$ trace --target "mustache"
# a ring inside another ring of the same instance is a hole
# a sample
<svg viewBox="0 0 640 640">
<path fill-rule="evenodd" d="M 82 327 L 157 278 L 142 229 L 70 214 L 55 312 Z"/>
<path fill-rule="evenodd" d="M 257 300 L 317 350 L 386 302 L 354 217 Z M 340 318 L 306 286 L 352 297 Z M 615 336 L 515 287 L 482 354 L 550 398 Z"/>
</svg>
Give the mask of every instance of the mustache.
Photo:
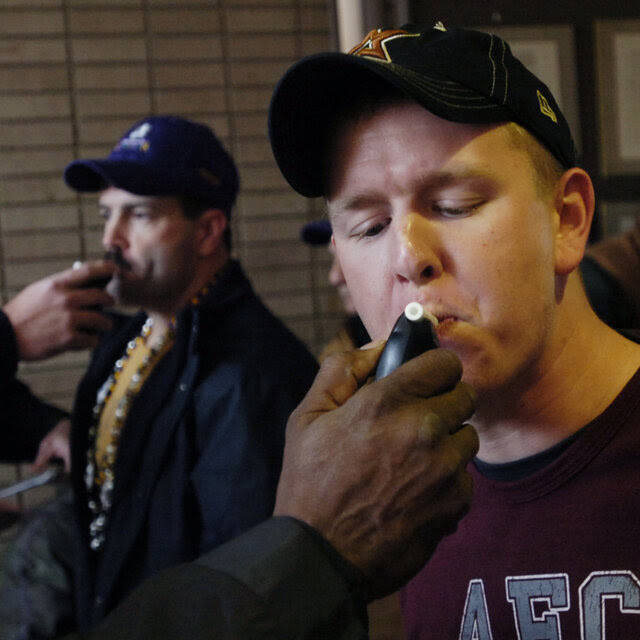
<svg viewBox="0 0 640 640">
<path fill-rule="evenodd" d="M 104 260 L 113 262 L 117 266 L 122 269 L 131 270 L 132 266 L 123 256 L 121 250 L 117 248 L 107 250 L 104 255 Z"/>
</svg>

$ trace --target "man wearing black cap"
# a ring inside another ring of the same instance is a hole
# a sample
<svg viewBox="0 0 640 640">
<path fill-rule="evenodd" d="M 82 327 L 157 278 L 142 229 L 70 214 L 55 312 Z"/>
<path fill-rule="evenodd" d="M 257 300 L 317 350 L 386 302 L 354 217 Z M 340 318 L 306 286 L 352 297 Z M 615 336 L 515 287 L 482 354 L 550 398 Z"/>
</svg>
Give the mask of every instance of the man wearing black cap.
<svg viewBox="0 0 640 640">
<path fill-rule="evenodd" d="M 506 43 L 490 34 L 435 25 L 433 29 L 374 30 L 351 53 L 320 54 L 303 59 L 287 72 L 276 88 L 270 110 L 270 135 L 275 156 L 286 179 L 301 195 L 326 198 L 335 248 L 357 310 L 373 339 L 385 338 L 403 307 L 415 299 L 438 318 L 439 345 L 456 353 L 463 363 L 463 377 L 479 394 L 473 421 L 480 435 L 480 452 L 470 468 L 475 488 L 474 504 L 455 534 L 443 540 L 429 564 L 401 593 L 406 631 L 410 638 L 567 638 L 638 637 L 640 629 L 640 565 L 636 548 L 640 530 L 640 497 L 634 489 L 640 452 L 640 346 L 607 327 L 590 308 L 578 270 L 593 217 L 594 195 L 590 177 L 577 165 L 569 127 L 548 88 L 515 59 Z"/>
<path fill-rule="evenodd" d="M 63 174 L 67 185 L 79 192 L 99 192 L 99 212 L 104 221 L 103 246 L 117 268 L 105 288 L 118 303 L 143 309 L 132 318 L 119 318 L 94 353 L 88 371 L 79 386 L 74 407 L 71 439 L 72 479 L 79 541 L 74 576 L 78 629 L 85 630 L 96 623 L 142 580 L 162 569 L 192 559 L 271 515 L 281 463 L 286 421 L 311 384 L 318 366 L 308 351 L 258 299 L 238 263 L 230 257 L 229 219 L 238 189 L 238 174 L 233 160 L 207 126 L 177 117 L 159 116 L 144 119 L 129 130 L 106 159 L 72 161 Z"/>
</svg>

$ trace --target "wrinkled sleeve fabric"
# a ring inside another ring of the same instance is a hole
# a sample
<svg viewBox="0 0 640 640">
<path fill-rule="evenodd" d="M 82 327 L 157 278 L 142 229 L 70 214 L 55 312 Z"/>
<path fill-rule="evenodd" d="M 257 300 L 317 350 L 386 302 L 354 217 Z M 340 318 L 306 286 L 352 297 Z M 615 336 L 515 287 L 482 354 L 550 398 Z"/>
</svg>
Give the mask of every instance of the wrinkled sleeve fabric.
<svg viewBox="0 0 640 640">
<path fill-rule="evenodd" d="M 366 640 L 367 622 L 362 587 L 364 582 L 360 573 L 309 528 L 291 517 L 272 518 L 197 560 L 162 572 L 141 586 L 94 630 L 82 636 L 71 636 L 66 639 L 103 640 L 272 640 L 299 639 Z"/>
</svg>

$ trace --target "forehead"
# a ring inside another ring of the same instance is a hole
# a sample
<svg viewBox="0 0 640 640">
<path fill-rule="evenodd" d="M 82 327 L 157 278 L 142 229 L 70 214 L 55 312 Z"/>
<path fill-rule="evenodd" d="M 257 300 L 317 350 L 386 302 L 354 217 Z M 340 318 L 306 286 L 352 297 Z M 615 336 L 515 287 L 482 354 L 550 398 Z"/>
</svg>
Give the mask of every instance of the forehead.
<svg viewBox="0 0 640 640">
<path fill-rule="evenodd" d="M 404 142 L 418 138 L 421 144 L 431 151 L 437 152 L 441 146 L 447 148 L 465 143 L 473 138 L 501 125 L 498 124 L 470 124 L 446 120 L 432 113 L 414 101 L 408 100 L 395 100 L 389 103 L 383 102 L 377 105 L 366 106 L 353 113 L 344 116 L 330 134 L 330 151 L 345 144 L 353 146 L 370 137 L 382 147 L 387 141 L 386 136 L 396 137 L 406 135 Z"/>
<path fill-rule="evenodd" d="M 128 191 L 111 186 L 99 193 L 99 205 L 109 207 L 126 207 L 145 206 L 160 211 L 170 211 L 177 208 L 181 210 L 180 200 L 176 197 L 170 196 L 146 196 L 132 193 Z"/>
<path fill-rule="evenodd" d="M 357 117 L 346 119 L 334 131 L 326 159 L 326 197 L 330 204 L 345 188 L 352 188 L 375 175 L 377 180 L 383 173 L 387 178 L 402 180 L 411 175 L 422 178 L 440 171 L 449 171 L 454 167 L 464 167 L 473 172 L 490 171 L 501 153 L 506 153 L 511 144 L 502 124 L 473 125 L 448 121 L 436 116 L 414 102 L 407 101 L 383 106 L 373 111 L 363 112 Z"/>
</svg>

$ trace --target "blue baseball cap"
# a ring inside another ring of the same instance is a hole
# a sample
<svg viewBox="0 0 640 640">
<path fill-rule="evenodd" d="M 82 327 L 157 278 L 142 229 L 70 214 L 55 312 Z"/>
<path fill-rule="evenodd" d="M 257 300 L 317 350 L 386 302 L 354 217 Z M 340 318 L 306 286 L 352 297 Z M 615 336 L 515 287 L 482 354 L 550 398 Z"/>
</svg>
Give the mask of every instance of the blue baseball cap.
<svg viewBox="0 0 640 640">
<path fill-rule="evenodd" d="M 67 185 L 78 192 L 97 192 L 109 185 L 140 195 L 153 196 L 187 196 L 224 211 L 229 216 L 239 188 L 239 177 L 234 161 L 210 128 L 203 124 L 175 116 L 152 116 L 144 119 L 135 124 L 116 145 L 107 158 L 79 160 L 69 163 L 64 172 L 64 179 Z"/>
<path fill-rule="evenodd" d="M 301 239 L 307 244 L 315 246 L 326 245 L 330 242 L 332 234 L 332 229 L 329 220 L 325 219 L 321 219 L 307 223 L 302 228 L 300 234 Z"/>
</svg>

